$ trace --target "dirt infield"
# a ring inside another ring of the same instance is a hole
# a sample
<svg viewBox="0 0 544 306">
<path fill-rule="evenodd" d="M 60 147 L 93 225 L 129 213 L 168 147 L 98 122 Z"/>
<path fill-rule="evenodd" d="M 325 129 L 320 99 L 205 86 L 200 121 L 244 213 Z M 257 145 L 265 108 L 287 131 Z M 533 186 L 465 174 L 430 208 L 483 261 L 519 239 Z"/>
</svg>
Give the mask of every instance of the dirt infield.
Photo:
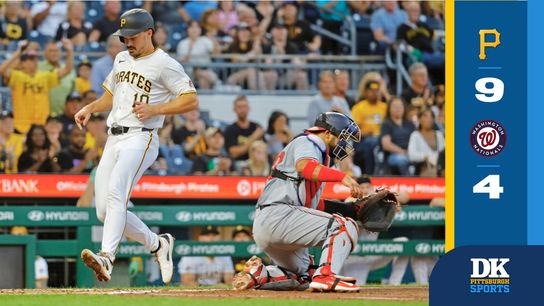
<svg viewBox="0 0 544 306">
<path fill-rule="evenodd" d="M 338 300 L 372 300 L 395 301 L 428 301 L 428 287 L 423 287 L 401 286 L 397 287 L 389 286 L 379 286 L 375 287 L 369 286 L 361 287 L 360 293 L 317 293 L 308 291 L 294 292 L 286 292 L 255 290 L 237 291 L 221 289 L 183 289 L 179 288 L 141 289 L 42 289 L 18 289 L 12 290 L 0 289 L 0 294 L 30 295 L 51 294 L 78 294 L 101 295 L 119 295 L 136 297 L 143 296 L 158 296 L 188 298 L 223 299 L 223 298 L 240 299 L 305 299 Z"/>
</svg>

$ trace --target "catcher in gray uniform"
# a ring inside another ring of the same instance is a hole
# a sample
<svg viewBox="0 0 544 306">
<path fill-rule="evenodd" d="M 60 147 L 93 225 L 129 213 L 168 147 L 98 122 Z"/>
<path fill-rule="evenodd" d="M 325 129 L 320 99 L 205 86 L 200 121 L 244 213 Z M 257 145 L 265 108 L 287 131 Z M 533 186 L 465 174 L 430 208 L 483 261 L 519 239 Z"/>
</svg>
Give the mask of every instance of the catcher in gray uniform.
<svg viewBox="0 0 544 306">
<path fill-rule="evenodd" d="M 326 291 L 358 291 L 359 287 L 353 283 L 353 279 L 337 275 L 358 237 L 357 223 L 352 219 L 323 212 L 324 203 L 320 198 L 325 182 L 340 182 L 351 190 L 352 197 L 362 198 L 362 190 L 355 180 L 341 171 L 329 167 L 331 156 L 341 160 L 354 150 L 350 143 L 360 141 L 360 129 L 350 118 L 340 113 L 328 112 L 319 115 L 314 126 L 295 138 L 276 157 L 272 167 L 272 172 L 257 203 L 253 231 L 255 241 L 273 261 L 279 269 L 271 271 L 262 265 L 260 258 L 254 257 L 246 263 L 248 273 L 241 272 L 234 278 L 233 285 L 235 289 L 248 289 L 276 283 L 271 289 L 282 290 L 292 290 L 303 284 L 307 284 L 312 276 L 311 260 L 307 247 L 316 246 L 323 246 L 320 264 L 314 274 L 309 287 L 315 290 Z M 281 282 L 270 282 L 270 278 L 279 278 Z"/>
<path fill-rule="evenodd" d="M 362 226 L 373 231 L 387 230 L 391 224 L 397 204 L 395 194 L 382 190 L 355 203 L 345 203 L 320 199 L 325 182 L 340 182 L 350 189 L 352 197 L 360 200 L 363 196 L 363 190 L 351 176 L 330 167 L 332 158 L 341 160 L 353 151 L 352 142 L 359 142 L 361 133 L 358 126 L 348 117 L 340 113 L 328 112 L 319 114 L 314 125 L 289 143 L 278 155 L 273 164 L 271 174 L 257 203 L 253 231 L 255 241 L 273 261 L 275 265 L 264 266 L 261 259 L 255 256 L 248 260 L 243 271 L 237 274 L 233 280 L 233 289 L 303 290 L 309 288 L 315 291 L 330 291 L 347 292 L 360 290 L 354 278 L 342 276 L 337 274 L 358 240 L 358 224 L 354 218 L 361 222 Z M 315 266 L 307 249 L 313 246 L 323 246 L 319 264 Z"/>
</svg>

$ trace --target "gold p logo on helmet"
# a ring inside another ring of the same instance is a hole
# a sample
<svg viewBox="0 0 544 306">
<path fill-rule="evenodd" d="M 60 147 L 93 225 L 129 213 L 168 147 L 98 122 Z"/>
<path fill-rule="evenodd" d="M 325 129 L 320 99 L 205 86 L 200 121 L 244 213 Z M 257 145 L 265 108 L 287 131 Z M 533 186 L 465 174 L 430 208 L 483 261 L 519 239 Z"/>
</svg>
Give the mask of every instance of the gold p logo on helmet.
<svg viewBox="0 0 544 306">
<path fill-rule="evenodd" d="M 120 21 L 120 27 L 122 28 L 126 23 L 126 19 L 124 18 L 123 17 Z"/>
</svg>

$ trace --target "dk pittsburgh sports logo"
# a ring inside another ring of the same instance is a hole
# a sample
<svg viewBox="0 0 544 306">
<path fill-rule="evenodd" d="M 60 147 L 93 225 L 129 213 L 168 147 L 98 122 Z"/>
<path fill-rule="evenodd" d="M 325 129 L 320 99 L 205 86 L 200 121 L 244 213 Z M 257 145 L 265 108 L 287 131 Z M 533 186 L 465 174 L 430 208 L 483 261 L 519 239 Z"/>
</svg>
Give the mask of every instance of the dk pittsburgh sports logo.
<svg viewBox="0 0 544 306">
<path fill-rule="evenodd" d="M 506 144 L 506 132 L 503 126 L 498 122 L 494 120 L 481 120 L 472 127 L 470 135 L 470 144 L 474 151 L 480 155 L 486 157 L 492 157 L 497 155 L 503 151 Z"/>
<path fill-rule="evenodd" d="M 505 265 L 510 262 L 510 258 L 471 258 L 472 266 L 472 273 L 470 276 L 470 293 L 476 294 L 479 293 L 510 293 L 510 276 L 506 270 Z"/>
</svg>

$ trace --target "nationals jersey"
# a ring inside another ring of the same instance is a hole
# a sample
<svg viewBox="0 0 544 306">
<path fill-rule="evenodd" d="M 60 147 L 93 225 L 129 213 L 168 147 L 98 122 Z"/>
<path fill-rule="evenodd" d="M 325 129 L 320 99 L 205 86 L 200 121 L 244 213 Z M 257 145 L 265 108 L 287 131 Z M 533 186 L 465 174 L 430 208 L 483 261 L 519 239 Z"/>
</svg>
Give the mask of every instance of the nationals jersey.
<svg viewBox="0 0 544 306">
<path fill-rule="evenodd" d="M 297 182 L 292 180 L 275 177 L 269 177 L 261 194 L 256 206 L 272 204 L 285 204 L 301 206 L 316 209 L 325 183 L 309 181 L 302 178 Z M 296 170 L 296 162 L 301 159 L 313 159 L 327 167 L 329 163 L 328 151 L 326 145 L 321 138 L 313 134 L 304 134 L 297 137 L 286 146 L 277 156 L 272 167 L 274 169 L 281 172 L 289 177 L 298 179 L 299 176 Z"/>
<path fill-rule="evenodd" d="M 114 61 L 112 70 L 102 85 L 104 89 L 113 96 L 113 106 L 107 120 L 107 126 L 142 127 L 154 129 L 163 127 L 164 115 L 155 116 L 143 122 L 138 119 L 132 111 L 135 102 L 154 104 L 166 103 L 178 96 L 189 93 L 196 93 L 196 89 L 180 63 L 171 57 L 161 49 L 156 49 L 153 53 L 135 59 L 127 51 L 119 52 Z"/>
</svg>

